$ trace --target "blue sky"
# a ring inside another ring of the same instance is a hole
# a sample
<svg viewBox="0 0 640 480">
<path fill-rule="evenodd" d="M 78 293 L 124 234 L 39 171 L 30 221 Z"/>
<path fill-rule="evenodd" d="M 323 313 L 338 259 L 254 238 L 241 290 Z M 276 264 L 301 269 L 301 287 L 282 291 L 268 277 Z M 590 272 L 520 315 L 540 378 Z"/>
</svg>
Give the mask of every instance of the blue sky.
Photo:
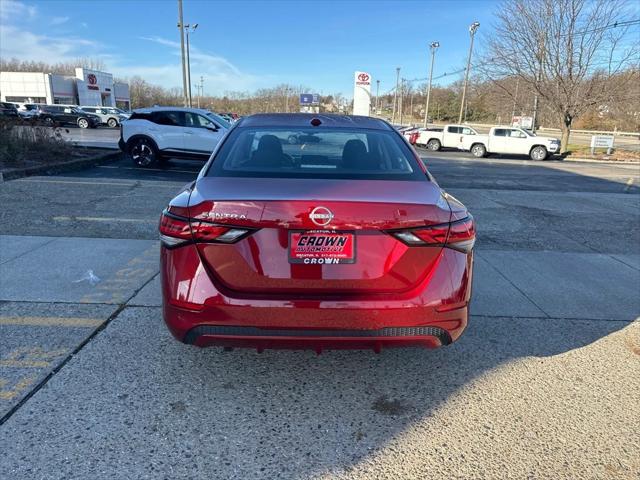
<svg viewBox="0 0 640 480">
<path fill-rule="evenodd" d="M 434 76 L 464 67 L 469 43 L 468 25 L 475 20 L 482 22 L 475 43 L 480 48 L 491 31 L 492 12 L 498 2 L 493 0 L 349 1 L 216 1 L 184 0 L 184 23 L 199 23 L 198 31 L 192 36 L 192 78 L 204 76 L 205 92 L 218 95 L 227 91 L 249 91 L 282 83 L 307 86 L 322 94 L 340 92 L 349 98 L 352 94 L 353 71 L 362 69 L 381 81 L 381 94 L 395 86 L 395 67 L 402 67 L 401 76 L 408 78 L 426 77 L 428 72 L 428 44 L 435 39 L 442 44 L 437 54 Z M 120 77 L 139 75 L 151 82 L 168 87 L 181 86 L 177 0 L 61 0 L 35 1 L 1 0 L 0 53 L 2 57 L 57 62 L 83 57 L 102 58 L 111 72 Z M 447 81 L 458 80 L 459 74 Z"/>
</svg>

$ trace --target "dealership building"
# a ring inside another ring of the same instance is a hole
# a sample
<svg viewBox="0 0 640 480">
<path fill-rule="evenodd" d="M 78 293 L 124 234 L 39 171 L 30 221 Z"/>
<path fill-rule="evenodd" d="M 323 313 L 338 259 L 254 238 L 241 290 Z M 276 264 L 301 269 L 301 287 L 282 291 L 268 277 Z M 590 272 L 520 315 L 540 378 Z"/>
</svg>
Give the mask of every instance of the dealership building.
<svg viewBox="0 0 640 480">
<path fill-rule="evenodd" d="M 0 72 L 0 100 L 8 102 L 29 103 L 66 104 L 88 106 L 109 106 L 122 108 L 126 110 L 130 110 L 129 86 L 125 83 L 114 83 L 113 74 L 84 68 L 75 68 L 75 76 L 35 72 Z"/>
</svg>

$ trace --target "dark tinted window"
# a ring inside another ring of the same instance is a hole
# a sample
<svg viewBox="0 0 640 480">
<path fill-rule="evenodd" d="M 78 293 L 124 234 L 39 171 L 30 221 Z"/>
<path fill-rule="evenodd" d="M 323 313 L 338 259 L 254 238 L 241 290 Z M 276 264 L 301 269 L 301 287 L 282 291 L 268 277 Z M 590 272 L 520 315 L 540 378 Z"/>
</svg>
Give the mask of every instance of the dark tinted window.
<svg viewBox="0 0 640 480">
<path fill-rule="evenodd" d="M 461 128 L 459 127 L 455 127 L 451 126 L 447 128 L 447 131 L 450 133 L 461 133 Z"/>
<path fill-rule="evenodd" d="M 411 150 L 396 132 L 378 130 L 317 128 L 310 127 L 288 128 L 255 127 L 233 129 L 219 151 L 206 175 L 213 176 L 282 178 L 323 178 L 391 180 L 415 180 L 426 181 L 426 177 Z"/>
<path fill-rule="evenodd" d="M 131 120 L 137 119 L 144 120 L 151 120 L 151 114 L 147 113 L 135 112 L 131 114 L 130 119 Z"/>
<path fill-rule="evenodd" d="M 153 112 L 151 115 L 151 120 L 155 123 L 160 125 L 171 126 L 184 126 L 184 116 L 183 112 L 173 111 L 160 111 L 158 112 Z"/>
<path fill-rule="evenodd" d="M 508 135 L 508 130 L 506 129 L 495 129 L 494 132 L 494 136 L 501 136 L 503 137 Z"/>
</svg>

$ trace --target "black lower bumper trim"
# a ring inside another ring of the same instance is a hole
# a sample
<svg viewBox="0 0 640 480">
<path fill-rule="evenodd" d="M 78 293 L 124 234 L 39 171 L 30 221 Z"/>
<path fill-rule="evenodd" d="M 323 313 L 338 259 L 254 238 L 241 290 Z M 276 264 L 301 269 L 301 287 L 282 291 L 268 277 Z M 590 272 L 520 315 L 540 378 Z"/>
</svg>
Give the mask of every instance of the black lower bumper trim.
<svg viewBox="0 0 640 480">
<path fill-rule="evenodd" d="M 192 328 L 185 336 L 184 343 L 194 344 L 200 336 L 208 335 L 217 336 L 262 337 L 302 337 L 313 338 L 332 337 L 358 339 L 364 339 L 398 337 L 414 337 L 429 336 L 438 338 L 442 345 L 447 345 L 451 343 L 450 335 L 446 330 L 439 327 L 429 326 L 403 327 L 387 327 L 375 330 L 350 330 L 344 329 L 332 330 L 318 329 L 314 330 L 300 329 L 268 329 L 246 326 L 224 326 L 203 325 Z"/>
</svg>

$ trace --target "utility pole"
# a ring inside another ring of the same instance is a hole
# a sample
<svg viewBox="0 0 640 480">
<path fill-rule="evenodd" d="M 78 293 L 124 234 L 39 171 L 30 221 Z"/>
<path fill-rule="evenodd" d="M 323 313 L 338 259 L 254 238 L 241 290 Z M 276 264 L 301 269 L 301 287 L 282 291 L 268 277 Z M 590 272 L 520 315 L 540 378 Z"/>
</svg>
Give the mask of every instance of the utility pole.
<svg viewBox="0 0 640 480">
<path fill-rule="evenodd" d="M 376 88 L 376 105 L 375 103 L 376 114 L 380 113 L 379 112 L 379 92 L 380 80 L 376 80 L 377 87 Z"/>
<path fill-rule="evenodd" d="M 403 104 L 404 84 L 405 80 L 403 77 L 401 80 L 399 96 L 398 97 L 399 101 L 399 105 L 398 110 L 399 108 L 399 123 L 402 124 L 403 122 Z"/>
<path fill-rule="evenodd" d="M 513 122 L 513 119 L 515 116 L 517 104 L 517 100 L 519 87 L 519 78 L 517 78 L 513 105 L 511 117 L 511 122 Z"/>
<path fill-rule="evenodd" d="M 396 87 L 394 95 L 394 99 L 392 115 L 392 123 L 395 123 L 397 105 L 398 103 L 398 99 L 400 76 L 400 67 L 397 67 L 396 70 L 397 78 L 396 83 Z"/>
<path fill-rule="evenodd" d="M 288 96 L 289 87 L 287 86 L 285 86 L 285 113 L 289 113 L 288 112 L 289 94 Z"/>
<path fill-rule="evenodd" d="M 542 77 L 544 46 L 542 39 L 538 37 L 538 57 L 539 67 L 536 79 L 536 85 L 541 81 Z M 536 92 L 534 98 L 533 112 L 532 125 L 532 130 L 535 134 L 536 128 L 537 117 L 538 111 L 539 97 L 536 89 Z"/>
<path fill-rule="evenodd" d="M 194 33 L 198 26 L 198 24 L 196 23 L 192 25 L 189 24 L 183 25 L 186 30 L 186 45 L 187 67 L 188 101 L 188 106 L 192 107 L 191 77 L 190 60 L 190 53 L 189 32 Z"/>
<path fill-rule="evenodd" d="M 413 93 L 411 93 L 410 102 L 410 111 L 409 113 L 410 117 L 410 121 L 414 120 L 413 119 L 413 102 L 415 94 Z"/>
<path fill-rule="evenodd" d="M 200 78 L 200 97 L 204 100 L 203 82 L 204 80 L 202 75 Z M 199 108 L 200 106 L 200 101 L 199 103 Z M 204 107 L 204 104 L 203 105 Z"/>
<path fill-rule="evenodd" d="M 458 123 L 462 123 L 463 115 L 465 108 L 466 92 L 468 83 L 469 73 L 471 65 L 471 61 L 473 48 L 474 38 L 475 33 L 480 25 L 480 22 L 475 21 L 470 25 L 469 29 L 471 41 L 470 42 L 470 46 L 465 76 L 462 95 L 460 110 L 459 116 Z"/>
<path fill-rule="evenodd" d="M 178 25 L 177 25 L 180 30 L 181 56 L 182 64 L 183 83 L 183 87 L 184 105 L 188 106 L 189 102 L 188 97 L 188 87 L 186 71 L 185 51 L 184 36 L 183 11 L 182 0 L 178 0 Z"/>
<path fill-rule="evenodd" d="M 430 95 L 432 83 L 432 78 L 434 62 L 435 53 L 437 49 L 440 45 L 436 40 L 430 44 L 431 56 L 431 61 L 429 74 L 429 78 L 426 103 L 425 108 L 424 124 L 423 125 L 426 129 L 428 122 L 428 116 L 430 99 Z"/>
</svg>

